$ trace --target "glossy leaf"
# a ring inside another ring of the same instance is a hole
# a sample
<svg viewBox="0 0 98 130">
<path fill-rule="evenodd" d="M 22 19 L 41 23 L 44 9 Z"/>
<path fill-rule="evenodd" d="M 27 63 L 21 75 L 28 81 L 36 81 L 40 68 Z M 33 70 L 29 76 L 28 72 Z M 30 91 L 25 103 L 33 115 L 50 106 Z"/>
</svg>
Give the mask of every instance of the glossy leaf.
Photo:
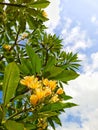
<svg viewBox="0 0 98 130">
<path fill-rule="evenodd" d="M 14 62 L 10 63 L 6 68 L 4 74 L 3 90 L 3 100 L 5 106 L 8 102 L 9 104 L 10 99 L 14 96 L 19 80 L 19 70 L 17 66 Z"/>
</svg>

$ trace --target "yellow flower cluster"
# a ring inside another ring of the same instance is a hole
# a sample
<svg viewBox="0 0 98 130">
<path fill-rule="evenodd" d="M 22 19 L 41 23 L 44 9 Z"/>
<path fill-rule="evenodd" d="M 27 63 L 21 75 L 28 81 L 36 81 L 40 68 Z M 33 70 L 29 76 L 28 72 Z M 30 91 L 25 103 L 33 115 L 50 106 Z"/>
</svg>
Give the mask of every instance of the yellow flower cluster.
<svg viewBox="0 0 98 130">
<path fill-rule="evenodd" d="M 54 80 L 50 80 L 46 79 L 38 80 L 38 78 L 33 75 L 34 76 L 27 76 L 23 78 L 25 79 L 21 79 L 20 82 L 21 84 L 26 86 L 31 89 L 32 89 L 32 93 L 30 97 L 30 101 L 32 105 L 33 104 L 35 106 L 40 102 L 44 100 L 46 100 L 44 99 L 48 96 L 50 96 L 50 102 L 55 102 L 59 101 L 59 99 L 58 95 L 62 94 L 63 93 L 63 89 L 61 88 L 57 88 L 57 82 Z"/>
</svg>

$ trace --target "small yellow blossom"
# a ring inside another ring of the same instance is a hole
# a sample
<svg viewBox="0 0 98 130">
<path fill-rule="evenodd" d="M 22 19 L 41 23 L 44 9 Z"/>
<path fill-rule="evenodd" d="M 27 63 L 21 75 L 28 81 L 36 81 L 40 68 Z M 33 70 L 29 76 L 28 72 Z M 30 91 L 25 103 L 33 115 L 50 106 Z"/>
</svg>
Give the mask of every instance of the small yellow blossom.
<svg viewBox="0 0 98 130">
<path fill-rule="evenodd" d="M 57 86 L 56 81 L 52 80 L 44 79 L 42 80 L 44 85 L 51 88 L 51 90 L 54 90 L 56 87 Z"/>
<path fill-rule="evenodd" d="M 52 102 L 56 102 L 59 101 L 58 95 L 56 93 L 51 99 L 50 101 Z"/>
<path fill-rule="evenodd" d="M 45 128 L 49 125 L 48 124 L 45 118 L 39 118 L 38 121 L 38 125 L 36 125 L 40 128 L 37 130 L 42 130 L 47 129 Z"/>
<path fill-rule="evenodd" d="M 43 98 L 45 96 L 45 92 L 41 89 L 39 88 L 37 89 L 36 90 L 36 96 L 37 96 L 39 100 Z"/>
<path fill-rule="evenodd" d="M 43 10 L 42 14 L 45 18 L 46 17 L 48 16 L 46 12 L 44 11 Z"/>
<path fill-rule="evenodd" d="M 36 103 L 37 105 L 38 99 L 37 95 L 33 94 L 34 95 L 31 95 L 30 99 L 31 105 L 32 103 L 35 107 Z"/>
<path fill-rule="evenodd" d="M 49 80 L 47 79 L 43 79 L 42 81 L 45 86 L 49 86 Z"/>
<path fill-rule="evenodd" d="M 59 94 L 63 94 L 63 92 L 64 92 L 62 88 L 59 88 L 56 93 Z"/>
<path fill-rule="evenodd" d="M 49 83 L 49 87 L 52 89 L 50 90 L 54 90 L 56 87 L 57 86 L 56 81 L 50 80 Z"/>
<path fill-rule="evenodd" d="M 52 93 L 50 88 L 47 87 L 45 90 L 45 96 L 48 96 L 52 94 L 50 93 Z"/>
<path fill-rule="evenodd" d="M 5 44 L 3 47 L 4 49 L 9 51 L 11 49 L 11 45 L 9 45 Z"/>
<path fill-rule="evenodd" d="M 33 76 L 25 76 L 24 79 L 20 80 L 20 83 L 30 88 L 34 89 L 40 86 L 41 86 L 40 81 L 39 83 L 38 78 L 36 78 Z"/>
</svg>

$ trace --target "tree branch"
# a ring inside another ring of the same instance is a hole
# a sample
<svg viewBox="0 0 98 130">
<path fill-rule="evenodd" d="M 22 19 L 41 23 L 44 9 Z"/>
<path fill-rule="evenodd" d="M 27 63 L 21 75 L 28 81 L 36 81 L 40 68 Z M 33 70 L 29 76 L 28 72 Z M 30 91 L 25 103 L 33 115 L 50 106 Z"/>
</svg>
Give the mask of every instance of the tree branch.
<svg viewBox="0 0 98 130">
<path fill-rule="evenodd" d="M 8 118 L 7 120 L 11 119 L 16 116 L 19 115 L 24 112 L 30 111 L 32 109 L 33 111 L 33 108 L 31 106 L 30 108 L 24 109 L 16 113 L 15 113 Z"/>
<path fill-rule="evenodd" d="M 25 5 L 17 4 L 8 3 L 4 3 L 0 2 L 0 5 L 4 5 L 17 7 L 23 7 L 21 8 L 27 7 Z"/>
</svg>

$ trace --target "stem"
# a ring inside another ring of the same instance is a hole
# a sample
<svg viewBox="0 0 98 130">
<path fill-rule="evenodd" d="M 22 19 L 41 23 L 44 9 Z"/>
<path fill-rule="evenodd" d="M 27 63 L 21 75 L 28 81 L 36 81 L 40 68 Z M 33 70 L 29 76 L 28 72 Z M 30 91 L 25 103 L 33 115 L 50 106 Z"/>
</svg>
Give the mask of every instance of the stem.
<svg viewBox="0 0 98 130">
<path fill-rule="evenodd" d="M 18 37 L 20 32 L 20 27 L 17 33 L 15 41 L 13 45 L 10 49 L 9 51 L 11 51 L 17 44 Z M 4 57 L 4 55 L 0 57 L 0 62 Z"/>
<path fill-rule="evenodd" d="M 20 32 L 20 27 L 17 33 L 15 41 L 13 45 L 10 49 L 9 51 L 11 51 L 17 44 L 18 37 Z"/>
<path fill-rule="evenodd" d="M 46 56 L 44 66 L 47 64 L 48 58 L 48 50 L 46 50 Z"/>
<path fill-rule="evenodd" d="M 23 7 L 23 8 L 27 6 L 19 4 L 6 3 L 4 3 L 0 2 L 0 5 L 4 5 L 17 7 Z"/>
<path fill-rule="evenodd" d="M 25 109 L 23 110 L 16 113 L 15 113 L 8 118 L 7 120 L 8 120 L 16 116 L 22 114 L 20 113 L 26 112 L 30 110 L 31 110 L 32 107 L 31 107 L 27 109 Z"/>
</svg>

